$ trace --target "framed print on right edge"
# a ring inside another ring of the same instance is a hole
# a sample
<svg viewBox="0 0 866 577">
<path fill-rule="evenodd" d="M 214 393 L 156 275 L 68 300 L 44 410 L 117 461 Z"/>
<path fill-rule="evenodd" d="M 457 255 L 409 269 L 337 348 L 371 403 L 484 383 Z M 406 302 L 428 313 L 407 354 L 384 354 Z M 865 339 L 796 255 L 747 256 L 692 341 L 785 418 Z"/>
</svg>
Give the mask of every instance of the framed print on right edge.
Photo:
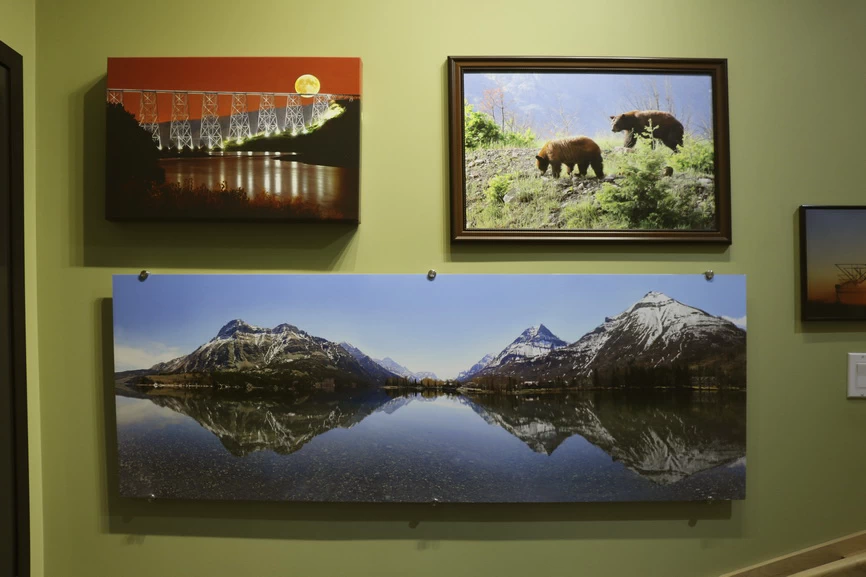
<svg viewBox="0 0 866 577">
<path fill-rule="evenodd" d="M 866 255 L 866 206 L 814 206 L 804 205 L 799 208 L 800 239 L 801 307 L 801 320 L 806 321 L 866 321 Z"/>
<path fill-rule="evenodd" d="M 533 57 L 449 57 L 449 141 L 452 241 L 681 242 L 731 244 L 730 182 L 726 59 L 656 59 Z"/>
</svg>

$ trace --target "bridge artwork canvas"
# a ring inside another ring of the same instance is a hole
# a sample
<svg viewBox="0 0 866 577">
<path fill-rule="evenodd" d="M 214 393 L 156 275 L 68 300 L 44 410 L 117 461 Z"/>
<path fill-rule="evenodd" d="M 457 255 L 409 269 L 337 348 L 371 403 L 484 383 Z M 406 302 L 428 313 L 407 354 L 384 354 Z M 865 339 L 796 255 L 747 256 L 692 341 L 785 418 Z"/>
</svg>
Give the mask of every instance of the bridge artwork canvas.
<svg viewBox="0 0 866 577">
<path fill-rule="evenodd" d="M 266 220 L 358 223 L 359 195 L 361 61 L 357 58 L 275 57 L 206 58 L 109 58 L 106 92 L 106 217 L 111 220 Z"/>
<path fill-rule="evenodd" d="M 557 502 L 731 500 L 745 498 L 746 454 L 746 292 L 744 275 L 717 275 L 710 283 L 701 275 L 440 275 L 431 283 L 422 275 L 153 275 L 144 282 L 131 275 L 114 276 L 114 385 L 117 455 L 119 494 L 134 498 L 351 502 Z"/>
<path fill-rule="evenodd" d="M 803 321 L 824 320 L 845 320 L 866 321 L 866 245 L 866 206 L 801 206 L 799 211 L 800 223 L 801 293 L 801 317 Z"/>
</svg>

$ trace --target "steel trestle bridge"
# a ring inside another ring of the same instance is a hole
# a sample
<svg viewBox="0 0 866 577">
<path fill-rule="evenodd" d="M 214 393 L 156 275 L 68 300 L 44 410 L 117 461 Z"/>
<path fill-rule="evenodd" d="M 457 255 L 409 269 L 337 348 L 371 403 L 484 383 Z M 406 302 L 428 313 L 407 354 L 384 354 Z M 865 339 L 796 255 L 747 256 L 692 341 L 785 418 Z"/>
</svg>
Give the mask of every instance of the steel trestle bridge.
<svg viewBox="0 0 866 577">
<path fill-rule="evenodd" d="M 851 295 L 862 300 L 866 295 L 866 287 L 863 286 L 866 281 L 866 263 L 838 263 L 834 265 L 839 271 L 838 277 L 839 283 L 835 285 L 836 299 L 836 303 L 840 304 Z"/>
<path fill-rule="evenodd" d="M 170 94 L 171 104 L 169 146 L 180 150 L 194 148 L 189 108 L 189 95 L 202 95 L 202 104 L 199 143 L 200 148 L 224 148 L 226 143 L 232 141 L 240 143 L 254 135 L 269 136 L 273 134 L 288 133 L 293 136 L 307 133 L 311 127 L 322 124 L 329 117 L 330 103 L 339 100 L 356 100 L 359 95 L 341 94 L 310 94 L 267 92 L 241 92 L 111 88 L 106 91 L 107 103 L 123 105 L 125 95 L 132 94 L 140 95 L 139 112 L 137 118 L 139 125 L 151 134 L 154 144 L 162 149 L 162 143 L 159 126 L 158 94 Z M 227 101 L 230 105 L 229 131 L 227 139 L 223 140 L 220 119 L 220 100 Z M 258 98 L 258 121 L 255 134 L 252 132 L 248 102 L 249 97 Z M 303 109 L 303 98 L 312 98 L 311 117 L 306 121 Z M 285 108 L 281 127 L 276 105 L 284 102 Z"/>
</svg>

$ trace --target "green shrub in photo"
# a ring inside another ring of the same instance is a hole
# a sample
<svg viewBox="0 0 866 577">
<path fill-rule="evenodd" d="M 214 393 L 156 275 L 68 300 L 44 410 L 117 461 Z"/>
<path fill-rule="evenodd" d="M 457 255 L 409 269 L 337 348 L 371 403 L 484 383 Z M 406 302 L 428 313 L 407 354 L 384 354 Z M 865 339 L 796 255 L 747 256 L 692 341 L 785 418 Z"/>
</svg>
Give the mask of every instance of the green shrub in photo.
<svg viewBox="0 0 866 577">
<path fill-rule="evenodd" d="M 682 172 L 691 172 L 699 174 L 710 175 L 714 175 L 714 156 L 713 141 L 704 139 L 697 139 L 687 134 L 684 139 L 684 144 L 679 149 L 678 153 L 671 156 L 671 163 L 676 170 Z"/>
<path fill-rule="evenodd" d="M 649 138 L 639 136 L 635 148 L 620 161 L 620 178 L 616 185 L 605 183 L 600 191 L 596 196 L 602 209 L 618 220 L 625 221 L 627 228 L 665 228 L 666 217 L 659 212 L 667 192 L 665 178 L 663 174 L 669 154 L 661 147 L 653 147 Z"/>
<path fill-rule="evenodd" d="M 464 134 L 465 149 L 476 149 L 490 144 L 499 140 L 502 131 L 490 115 L 480 112 L 474 111 L 472 105 L 465 105 Z"/>
<path fill-rule="evenodd" d="M 489 202 L 494 203 L 502 203 L 504 199 L 505 194 L 509 191 L 514 174 L 499 174 L 501 175 L 496 175 L 489 179 L 485 194 Z"/>
<path fill-rule="evenodd" d="M 693 172 L 707 167 L 707 163 L 712 164 L 712 150 L 710 146 L 708 158 L 706 145 L 691 139 L 678 154 L 671 153 L 668 149 L 657 146 L 653 148 L 651 139 L 638 136 L 638 142 L 632 152 L 619 160 L 619 178 L 616 184 L 605 183 L 596 196 L 602 210 L 614 220 L 631 229 L 709 229 L 714 221 L 714 203 L 712 194 L 700 186 L 694 178 L 683 180 L 679 174 L 672 178 L 664 175 L 665 166 L 672 165 L 682 167 L 687 166 Z M 684 151 L 687 155 L 682 159 L 678 158 Z"/>
<path fill-rule="evenodd" d="M 501 127 L 488 113 L 475 111 L 472 105 L 466 104 L 464 108 L 464 145 L 467 150 L 472 150 L 482 148 L 514 148 L 535 147 L 537 143 L 537 136 L 528 127 L 524 131 L 512 130 L 506 125 Z"/>
<path fill-rule="evenodd" d="M 588 200 L 566 206 L 562 211 L 562 219 L 567 229 L 594 229 L 598 227 L 598 222 L 601 215 L 601 210 L 598 204 L 590 200 Z"/>
</svg>

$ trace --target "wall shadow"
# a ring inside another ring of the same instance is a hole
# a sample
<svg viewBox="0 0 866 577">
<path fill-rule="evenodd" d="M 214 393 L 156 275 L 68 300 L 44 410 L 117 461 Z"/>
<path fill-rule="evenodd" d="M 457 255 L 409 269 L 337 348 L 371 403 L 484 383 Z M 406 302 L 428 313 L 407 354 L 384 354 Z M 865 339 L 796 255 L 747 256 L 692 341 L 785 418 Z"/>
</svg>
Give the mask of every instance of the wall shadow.
<svg viewBox="0 0 866 577">
<path fill-rule="evenodd" d="M 102 532 L 113 534 L 321 540 L 372 539 L 442 540 L 494 540 L 600 538 L 734 538 L 742 535 L 741 505 L 730 502 L 488 504 L 317 503 L 293 502 L 152 500 L 123 498 L 119 492 L 119 472 L 114 395 L 114 376 L 112 299 L 107 298 L 97 302 L 96 332 L 101 341 L 102 380 L 99 407 L 103 417 L 99 426 L 106 441 L 99 461 L 103 463 Z M 645 521 L 641 523 L 620 523 L 623 521 Z"/>
<path fill-rule="evenodd" d="M 97 415 L 102 417 L 97 419 L 97 432 L 104 441 L 103 445 L 98 445 L 97 461 L 105 464 L 100 478 L 100 505 L 103 511 L 110 510 L 113 495 L 119 495 L 119 469 L 117 447 L 117 431 L 114 392 L 114 364 L 113 309 L 113 298 L 104 298 L 96 302 L 96 339 L 102 345 L 95 350 L 99 365 L 94 374 L 101 375 L 102 385 L 96 384 L 99 399 Z M 100 516 L 103 532 L 109 532 L 110 527 L 107 516 Z"/>
<path fill-rule="evenodd" d="M 84 124 L 81 130 L 72 130 L 81 141 L 73 141 L 72 147 L 82 149 L 83 181 L 81 239 L 71 238 L 72 243 L 80 242 L 83 247 L 81 255 L 72 254 L 75 265 L 100 267 L 137 267 L 198 268 L 329 270 L 345 258 L 358 225 L 341 223 L 219 222 L 110 222 L 105 219 L 105 99 L 106 81 L 104 77 L 95 84 L 72 95 L 70 99 L 70 114 L 74 118 L 80 115 L 83 101 Z"/>
<path fill-rule="evenodd" d="M 704 262 L 708 264 L 726 263 L 731 260 L 730 247 L 714 245 L 648 245 L 626 244 L 610 245 L 586 243 L 531 245 L 508 242 L 482 243 L 475 244 L 449 243 L 446 250 L 447 260 L 451 262 L 503 262 L 532 260 L 598 262 L 623 261 Z"/>
<path fill-rule="evenodd" d="M 737 538 L 742 536 L 740 515 L 733 516 L 731 503 L 650 504 L 635 503 L 443 505 L 377 504 L 330 504 L 266 502 L 136 502 L 109 498 L 108 534 L 319 540 L 381 539 L 430 540 L 518 540 L 599 539 Z"/>
</svg>

